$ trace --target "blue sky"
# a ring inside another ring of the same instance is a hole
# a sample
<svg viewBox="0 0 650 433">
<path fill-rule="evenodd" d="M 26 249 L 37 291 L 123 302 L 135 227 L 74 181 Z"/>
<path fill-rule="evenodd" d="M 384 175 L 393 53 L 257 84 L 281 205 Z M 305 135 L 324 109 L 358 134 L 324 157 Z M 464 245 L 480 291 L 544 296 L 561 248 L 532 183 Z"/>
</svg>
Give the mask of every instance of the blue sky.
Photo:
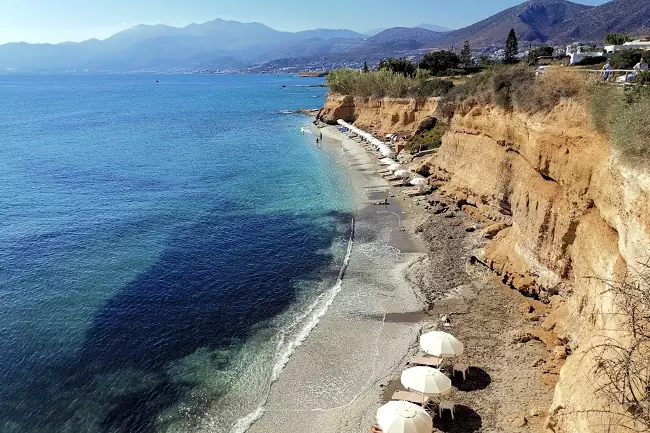
<svg viewBox="0 0 650 433">
<path fill-rule="evenodd" d="M 13 41 L 46 42 L 79 41 L 95 37 L 102 39 L 133 25 L 162 23 L 177 26 L 187 25 L 192 22 L 203 22 L 218 18 L 249 22 L 254 21 L 261 22 L 279 30 L 295 31 L 321 27 L 332 28 L 347 28 L 359 31 L 394 26 L 412 26 L 424 22 L 454 28 L 463 27 L 523 1 L 523 0 L 333 0 L 320 1 L 290 0 L 47 0 L 0 0 L 0 44 Z M 607 0 L 573 0 L 580 3 L 595 5 L 605 3 Z"/>
</svg>

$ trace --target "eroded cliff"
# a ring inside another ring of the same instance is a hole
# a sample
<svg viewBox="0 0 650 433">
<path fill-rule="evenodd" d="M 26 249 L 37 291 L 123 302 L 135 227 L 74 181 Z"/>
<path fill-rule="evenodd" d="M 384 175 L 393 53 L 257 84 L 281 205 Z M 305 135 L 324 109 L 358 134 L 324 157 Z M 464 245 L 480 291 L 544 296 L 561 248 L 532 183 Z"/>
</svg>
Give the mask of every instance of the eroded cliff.
<svg viewBox="0 0 650 433">
<path fill-rule="evenodd" d="M 549 113 L 532 115 L 491 107 L 477 107 L 456 114 L 437 154 L 425 161 L 431 168 L 431 182 L 443 196 L 450 198 L 487 227 L 492 239 L 478 255 L 506 284 L 548 305 L 550 313 L 540 317 L 539 327 L 542 340 L 551 346 L 561 368 L 556 378 L 555 395 L 546 426 L 551 430 L 576 432 L 623 431 L 635 422 L 628 405 L 620 405 L 599 390 L 606 378 L 597 372 L 600 359 L 593 349 L 605 342 L 620 342 L 623 347 L 630 342 L 619 303 L 610 289 L 612 283 L 624 280 L 650 252 L 650 178 L 647 173 L 627 167 L 620 163 L 607 138 L 591 129 L 584 104 L 566 99 Z M 434 113 L 436 102 L 358 100 L 350 97 L 331 97 L 322 113 L 332 119 L 343 118 L 363 127 L 386 133 L 416 129 L 418 120 Z"/>
<path fill-rule="evenodd" d="M 483 258 L 504 282 L 527 294 L 550 303 L 557 311 L 540 324 L 544 330 L 555 333 L 558 346 L 566 346 L 570 354 L 560 372 L 548 426 L 557 430 L 580 431 L 615 431 L 623 423 L 631 423 L 616 416 L 624 410 L 597 392 L 598 381 L 606 379 L 595 371 L 597 358 L 593 349 L 607 340 L 625 344 L 626 336 L 618 304 L 609 289 L 611 284 L 622 281 L 650 251 L 650 184 L 646 175 L 620 165 L 606 138 L 590 129 L 584 105 L 566 100 L 547 115 L 530 115 L 489 107 L 474 108 L 467 113 L 455 116 L 438 154 L 429 161 L 440 184 L 440 192 L 454 198 L 470 212 L 488 221 L 504 223 L 505 227 L 482 252 Z"/>
<path fill-rule="evenodd" d="M 383 135 L 391 133 L 412 133 L 425 118 L 435 112 L 438 102 L 437 98 L 420 99 L 388 98 L 377 99 L 337 95 L 329 95 L 325 105 L 318 114 L 325 122 L 333 124 L 339 119 L 354 123 L 361 128 L 374 131 L 377 135 Z"/>
</svg>

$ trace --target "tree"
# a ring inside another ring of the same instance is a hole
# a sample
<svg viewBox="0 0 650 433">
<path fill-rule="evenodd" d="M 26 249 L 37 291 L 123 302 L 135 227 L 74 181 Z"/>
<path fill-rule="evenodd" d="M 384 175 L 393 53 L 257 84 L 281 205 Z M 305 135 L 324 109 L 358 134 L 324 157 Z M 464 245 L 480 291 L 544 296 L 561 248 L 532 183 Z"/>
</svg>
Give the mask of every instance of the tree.
<svg viewBox="0 0 650 433">
<path fill-rule="evenodd" d="M 506 42 L 504 63 L 512 64 L 517 62 L 517 56 L 519 51 L 518 46 L 518 42 L 516 34 L 514 29 L 511 29 Z"/>
<path fill-rule="evenodd" d="M 607 45 L 622 45 L 626 42 L 632 41 L 631 40 L 631 38 L 624 34 L 616 33 L 610 33 L 606 35 L 605 41 Z"/>
<path fill-rule="evenodd" d="M 469 41 L 466 40 L 461 51 L 460 56 L 461 64 L 462 62 L 465 67 L 470 66 L 473 64 L 471 48 Z"/>
<path fill-rule="evenodd" d="M 365 73 L 368 73 L 369 72 L 369 68 L 367 62 L 368 61 L 364 61 L 363 67 L 362 71 Z"/>
<path fill-rule="evenodd" d="M 450 51 L 441 50 L 425 54 L 419 65 L 420 68 L 430 71 L 434 75 L 439 74 L 449 69 L 457 68 L 461 60 L 456 54 Z"/>
<path fill-rule="evenodd" d="M 402 75 L 406 77 L 414 77 L 416 74 L 416 66 L 409 60 L 405 58 L 388 58 L 380 61 L 378 66 L 378 70 L 387 70 L 392 72 L 398 74 Z"/>
<path fill-rule="evenodd" d="M 547 56 L 552 56 L 554 52 L 554 48 L 549 46 L 544 45 L 533 49 L 529 51 L 528 58 L 528 64 L 534 64 L 534 63 L 538 57 Z"/>
</svg>

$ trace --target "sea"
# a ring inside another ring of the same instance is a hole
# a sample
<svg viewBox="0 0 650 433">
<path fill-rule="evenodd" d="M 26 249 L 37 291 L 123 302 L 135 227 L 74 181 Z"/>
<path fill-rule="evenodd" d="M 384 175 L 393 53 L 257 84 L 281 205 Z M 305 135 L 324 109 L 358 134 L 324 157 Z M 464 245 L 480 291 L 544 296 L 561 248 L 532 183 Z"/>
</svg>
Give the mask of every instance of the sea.
<svg viewBox="0 0 650 433">
<path fill-rule="evenodd" d="M 312 119 L 290 112 L 300 108 L 319 108 L 326 93 L 320 78 L 300 78 L 284 75 L 0 75 L 0 433 L 136 433 L 243 432 L 262 411 L 271 387 L 296 349 L 318 323 L 339 290 L 342 270 L 349 258 L 355 201 L 345 170 L 315 143 L 315 135 L 300 130 Z"/>
</svg>

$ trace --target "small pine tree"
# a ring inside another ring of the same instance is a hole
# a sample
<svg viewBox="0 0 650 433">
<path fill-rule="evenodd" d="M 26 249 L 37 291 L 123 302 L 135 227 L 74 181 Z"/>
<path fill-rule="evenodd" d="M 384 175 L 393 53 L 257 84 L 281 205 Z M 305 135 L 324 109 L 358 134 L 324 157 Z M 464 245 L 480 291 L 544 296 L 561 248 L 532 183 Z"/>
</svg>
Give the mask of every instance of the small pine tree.
<svg viewBox="0 0 650 433">
<path fill-rule="evenodd" d="M 511 29 L 506 42 L 505 53 L 505 57 L 504 62 L 510 64 L 517 62 L 517 56 L 519 52 L 518 43 L 517 37 L 514 29 Z"/>
<path fill-rule="evenodd" d="M 367 61 L 364 61 L 363 67 L 362 71 L 365 73 L 368 73 L 370 71 L 368 66 Z"/>
<path fill-rule="evenodd" d="M 473 61 L 472 62 L 471 47 L 469 41 L 466 40 L 461 51 L 460 56 L 461 61 L 465 67 L 468 67 L 472 65 Z"/>
</svg>

